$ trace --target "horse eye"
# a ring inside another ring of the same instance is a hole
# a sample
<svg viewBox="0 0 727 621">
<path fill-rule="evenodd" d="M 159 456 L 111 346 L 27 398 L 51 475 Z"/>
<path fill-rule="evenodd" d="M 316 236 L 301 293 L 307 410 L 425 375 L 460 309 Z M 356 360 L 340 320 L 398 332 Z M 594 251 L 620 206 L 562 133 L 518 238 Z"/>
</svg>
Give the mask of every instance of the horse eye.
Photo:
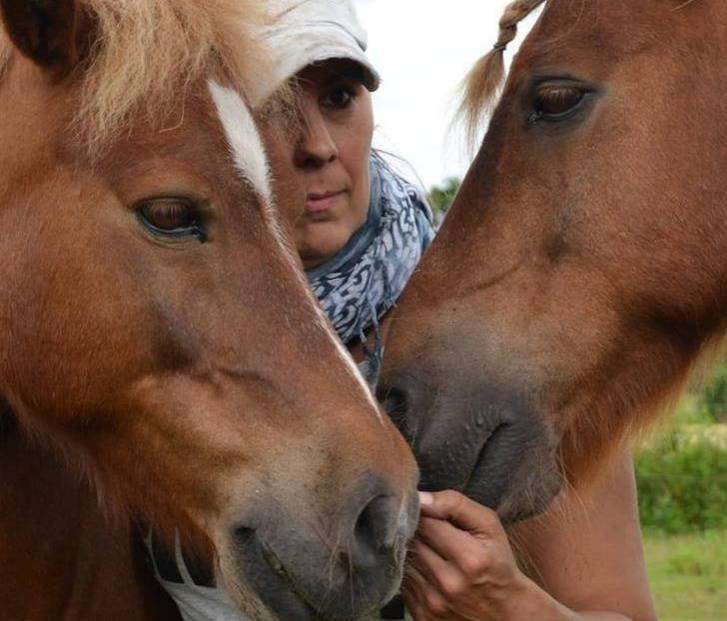
<svg viewBox="0 0 727 621">
<path fill-rule="evenodd" d="M 203 233 L 198 213 L 193 202 L 182 198 L 162 198 L 142 202 L 136 209 L 137 215 L 143 224 L 154 233 L 168 236 L 179 237 L 192 235 L 198 237 L 202 242 Z"/>
<path fill-rule="evenodd" d="M 556 120 L 565 116 L 577 108 L 585 97 L 586 91 L 579 87 L 568 85 L 554 85 L 550 84 L 540 86 L 535 93 L 535 97 L 534 114 L 531 118 L 531 120 L 545 119 Z"/>
</svg>

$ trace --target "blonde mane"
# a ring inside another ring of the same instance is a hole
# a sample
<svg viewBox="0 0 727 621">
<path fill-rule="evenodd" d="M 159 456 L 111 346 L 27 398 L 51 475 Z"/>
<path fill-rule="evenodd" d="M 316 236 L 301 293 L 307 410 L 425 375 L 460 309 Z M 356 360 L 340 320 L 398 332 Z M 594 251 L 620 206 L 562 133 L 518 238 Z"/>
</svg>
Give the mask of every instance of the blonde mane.
<svg viewBox="0 0 727 621">
<path fill-rule="evenodd" d="M 259 50 L 255 32 L 266 19 L 261 2 L 251 0 L 80 0 L 77 5 L 88 15 L 93 26 L 88 62 L 82 66 L 81 96 L 76 117 L 77 126 L 91 145 L 99 145 L 122 129 L 133 114 L 142 113 L 154 120 L 164 119 L 174 103 L 179 101 L 188 86 L 207 73 L 218 73 L 249 98 L 256 88 L 256 82 L 265 76 L 266 55 Z M 5 33 L 0 38 L 0 75 L 11 54 Z"/>
<path fill-rule="evenodd" d="M 474 146 L 482 121 L 493 109 L 505 78 L 504 63 L 504 52 L 508 44 L 516 38 L 518 24 L 547 0 L 517 0 L 507 6 L 499 22 L 499 35 L 494 47 L 475 64 L 463 82 L 463 96 L 455 117 L 464 123 L 468 145 Z"/>
</svg>

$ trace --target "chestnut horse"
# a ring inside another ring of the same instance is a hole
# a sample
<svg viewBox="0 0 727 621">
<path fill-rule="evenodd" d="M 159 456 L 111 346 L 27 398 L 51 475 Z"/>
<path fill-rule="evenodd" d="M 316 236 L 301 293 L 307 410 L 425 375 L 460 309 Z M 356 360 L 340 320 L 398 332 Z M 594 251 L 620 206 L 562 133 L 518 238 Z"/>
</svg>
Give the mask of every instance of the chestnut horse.
<svg viewBox="0 0 727 621">
<path fill-rule="evenodd" d="M 721 0 L 550 0 L 514 62 L 481 148 L 437 237 L 393 314 L 379 390 L 415 450 L 426 488 L 456 488 L 495 509 L 506 522 L 543 510 L 564 483 L 585 484 L 622 439 L 652 419 L 683 385 L 689 370 L 724 339 L 727 314 L 727 214 L 724 209 L 727 159 L 727 4 Z M 511 3 L 503 17 L 498 45 L 472 70 L 463 108 L 475 125 L 501 84 L 503 48 L 515 37 L 517 23 L 544 2 L 536 0 Z"/>
<path fill-rule="evenodd" d="M 0 0 L 4 32 L 0 40 L 0 217 L 3 232 L 0 274 L 0 619 L 158 619 L 176 616 L 132 543 L 129 523 L 137 517 L 205 554 L 215 552 L 217 576 L 248 619 L 352 618 L 378 608 L 399 585 L 406 541 L 416 524 L 416 466 L 406 442 L 385 418 L 315 302 L 271 206 L 267 162 L 248 102 L 264 86 L 265 56 L 254 42 L 256 3 L 244 0 Z"/>
</svg>

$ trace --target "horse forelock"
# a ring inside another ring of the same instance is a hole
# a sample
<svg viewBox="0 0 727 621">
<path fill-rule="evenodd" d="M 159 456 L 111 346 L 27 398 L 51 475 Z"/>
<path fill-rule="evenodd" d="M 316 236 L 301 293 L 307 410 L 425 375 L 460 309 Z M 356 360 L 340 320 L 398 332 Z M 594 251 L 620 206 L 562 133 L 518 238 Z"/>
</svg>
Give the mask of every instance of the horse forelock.
<svg viewBox="0 0 727 621">
<path fill-rule="evenodd" d="M 219 76 L 244 95 L 252 97 L 258 83 L 265 75 L 266 55 L 259 49 L 255 33 L 267 18 L 257 2 L 248 0 L 81 0 L 80 6 L 88 15 L 92 24 L 91 45 L 81 78 L 81 96 L 75 120 L 92 149 L 103 144 L 126 126 L 135 114 L 141 113 L 153 121 L 164 119 L 192 84 L 209 74 Z"/>
</svg>

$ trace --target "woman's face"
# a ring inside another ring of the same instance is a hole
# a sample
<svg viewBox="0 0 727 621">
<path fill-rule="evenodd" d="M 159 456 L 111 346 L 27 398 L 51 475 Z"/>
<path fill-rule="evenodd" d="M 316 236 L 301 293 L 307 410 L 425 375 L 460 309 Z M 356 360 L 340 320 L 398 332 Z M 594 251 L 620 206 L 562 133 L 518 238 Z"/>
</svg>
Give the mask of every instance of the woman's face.
<svg viewBox="0 0 727 621">
<path fill-rule="evenodd" d="M 295 243 L 304 265 L 307 269 L 323 263 L 341 249 L 367 218 L 370 196 L 369 162 L 373 129 L 373 116 L 370 94 L 356 76 L 356 66 L 349 61 L 329 61 L 309 67 L 298 73 L 300 124 L 293 130 L 275 132 L 273 140 L 268 140 L 268 148 L 275 179 L 278 206 L 293 228 Z"/>
</svg>

